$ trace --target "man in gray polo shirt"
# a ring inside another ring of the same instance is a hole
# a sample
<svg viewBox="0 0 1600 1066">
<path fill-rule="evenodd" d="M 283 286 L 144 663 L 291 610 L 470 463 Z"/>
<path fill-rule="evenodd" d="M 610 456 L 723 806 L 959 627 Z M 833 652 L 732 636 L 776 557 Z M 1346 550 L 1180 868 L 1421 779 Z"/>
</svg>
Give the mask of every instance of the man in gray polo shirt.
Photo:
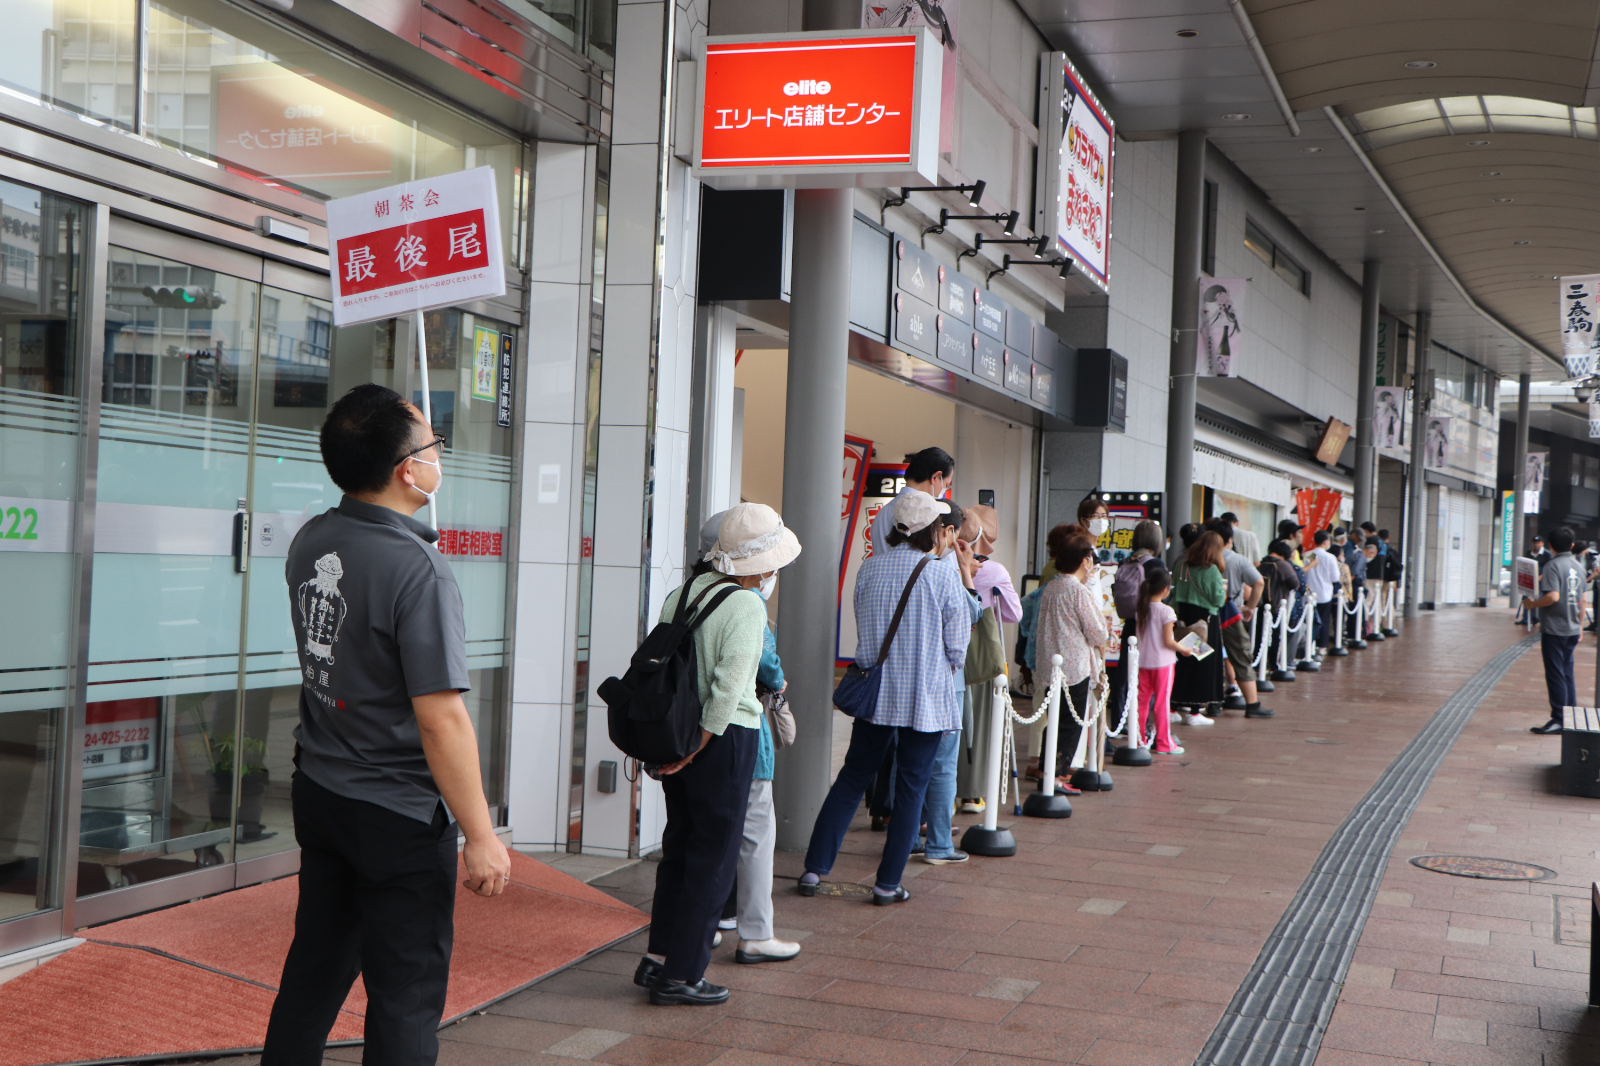
<svg viewBox="0 0 1600 1066">
<path fill-rule="evenodd" d="M 1220 517 L 1206 523 L 1206 529 L 1217 533 L 1224 543 L 1224 570 L 1227 598 L 1239 611 L 1239 617 L 1222 630 L 1227 669 L 1231 672 L 1240 692 L 1237 698 L 1242 699 L 1246 718 L 1261 719 L 1274 717 L 1275 712 L 1261 707 L 1257 690 L 1252 637 L 1254 612 L 1264 592 L 1265 584 L 1260 572 L 1248 559 L 1233 549 L 1233 526 L 1226 518 Z M 1231 709 L 1239 709 L 1238 703 L 1234 702 Z"/>
<path fill-rule="evenodd" d="M 1584 615 L 1586 576 L 1582 565 L 1571 554 L 1575 534 L 1570 528 L 1561 525 L 1548 534 L 1548 544 L 1557 554 L 1542 567 L 1539 586 L 1541 596 L 1537 599 L 1523 598 L 1523 607 L 1538 609 L 1542 652 L 1551 717 L 1543 725 L 1529 728 L 1535 734 L 1560 734 L 1563 730 L 1563 708 L 1577 704 L 1573 665 L 1574 650 L 1581 637 Z"/>
<path fill-rule="evenodd" d="M 499 895 L 510 877 L 509 855 L 494 833 L 480 778 L 477 741 L 460 692 L 468 689 L 462 599 L 449 566 L 434 547 L 439 534 L 411 517 L 443 484 L 441 445 L 416 409 L 387 387 L 364 383 L 335 403 L 321 431 L 321 453 L 330 477 L 345 493 L 337 507 L 309 521 L 293 539 L 286 565 L 289 604 L 302 676 L 292 797 L 296 837 L 301 849 L 296 928 L 266 1035 L 263 1066 L 320 1063 L 328 1034 L 358 972 L 367 994 L 364 1062 L 434 1064 L 451 956 L 458 833 L 465 836 L 466 887 L 484 896 Z"/>
</svg>

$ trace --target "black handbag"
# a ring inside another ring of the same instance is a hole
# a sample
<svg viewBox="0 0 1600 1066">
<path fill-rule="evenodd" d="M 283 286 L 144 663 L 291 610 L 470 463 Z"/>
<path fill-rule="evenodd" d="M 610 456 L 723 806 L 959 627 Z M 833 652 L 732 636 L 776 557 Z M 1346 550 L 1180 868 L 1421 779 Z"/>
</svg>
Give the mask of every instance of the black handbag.
<svg viewBox="0 0 1600 1066">
<path fill-rule="evenodd" d="M 916 566 L 908 580 L 884 638 L 875 665 L 864 670 L 853 661 L 834 690 L 833 705 L 844 714 L 870 723 L 875 715 L 884 664 L 906 608 L 913 587 L 922 571 L 933 559 L 926 555 Z"/>
</svg>

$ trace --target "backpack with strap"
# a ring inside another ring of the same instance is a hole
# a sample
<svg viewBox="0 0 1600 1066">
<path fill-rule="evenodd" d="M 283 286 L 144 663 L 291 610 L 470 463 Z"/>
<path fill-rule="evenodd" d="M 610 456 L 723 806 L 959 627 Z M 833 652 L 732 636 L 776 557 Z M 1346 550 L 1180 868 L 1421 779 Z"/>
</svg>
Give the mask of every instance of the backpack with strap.
<svg viewBox="0 0 1600 1066">
<path fill-rule="evenodd" d="M 1128 557 L 1116 569 L 1113 581 L 1112 596 L 1117 614 L 1124 621 L 1130 621 L 1135 618 L 1139 591 L 1147 575 L 1143 559 Z"/>
<path fill-rule="evenodd" d="M 739 586 L 726 587 L 690 620 L 688 615 L 711 590 L 726 583 L 717 580 L 690 601 L 688 584 L 683 586 L 672 621 L 658 623 L 635 652 L 623 677 L 608 677 L 596 691 L 608 706 L 608 729 L 611 741 L 625 754 L 647 765 L 669 765 L 690 755 L 699 747 L 702 706 L 698 691 L 697 658 L 693 637 L 695 631 Z"/>
<path fill-rule="evenodd" d="M 882 677 L 882 669 L 908 603 L 912 589 L 924 568 L 933 560 L 933 556 L 924 556 L 916 565 L 905 585 L 890 624 L 882 642 L 876 662 L 872 667 L 864 669 L 854 662 L 849 665 L 834 691 L 833 705 L 845 715 L 871 723 L 875 714 Z"/>
</svg>

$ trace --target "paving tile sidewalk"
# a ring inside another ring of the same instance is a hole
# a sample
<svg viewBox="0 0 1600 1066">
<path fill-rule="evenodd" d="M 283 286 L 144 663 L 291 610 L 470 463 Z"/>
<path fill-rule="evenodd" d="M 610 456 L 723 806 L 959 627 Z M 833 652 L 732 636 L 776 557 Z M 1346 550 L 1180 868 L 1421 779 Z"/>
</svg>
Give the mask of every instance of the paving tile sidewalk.
<svg viewBox="0 0 1600 1066">
<path fill-rule="evenodd" d="M 1357 653 L 1268 697 L 1277 719 L 1247 722 L 1236 712 L 1208 729 L 1179 728 L 1187 754 L 1146 769 L 1115 768 L 1116 790 L 1075 799 L 1072 819 L 1045 823 L 1006 816 L 1021 843 L 1018 856 L 943 867 L 909 866 L 913 901 L 887 910 L 849 899 L 799 899 L 780 880 L 800 873 L 799 854 L 779 853 L 776 924 L 804 947 L 795 963 L 738 966 L 729 941 L 715 953 L 708 977 L 735 990 L 728 1004 L 712 1008 L 653 1008 L 630 980 L 644 937 L 597 956 L 442 1032 L 442 1064 L 570 1063 L 574 1058 L 620 1066 L 783 1066 L 814 1062 L 874 1066 L 1001 1066 L 1033 1060 L 1115 1066 L 1190 1066 L 1332 831 L 1444 699 L 1488 659 L 1519 636 L 1503 610 L 1460 609 L 1425 616 L 1405 626 L 1408 636 Z M 1543 694 L 1537 651 L 1533 651 L 1482 706 L 1422 803 L 1389 874 L 1319 1060 L 1320 1066 L 1600 1062 L 1582 1006 L 1585 956 L 1552 940 L 1552 894 L 1573 893 L 1599 872 L 1600 804 L 1553 795 L 1547 771 L 1557 741 L 1527 735 Z M 1450 878 L 1404 865 L 1426 840 L 1426 848 L 1527 859 L 1563 871 L 1559 880 L 1530 888 Z M 883 838 L 857 819 L 832 880 L 869 882 Z M 593 882 L 620 898 L 648 908 L 654 864 L 643 862 Z M 329 1051 L 329 1059 L 359 1060 L 359 1048 Z M 1592 665 L 1578 682 L 1592 691 Z"/>
</svg>

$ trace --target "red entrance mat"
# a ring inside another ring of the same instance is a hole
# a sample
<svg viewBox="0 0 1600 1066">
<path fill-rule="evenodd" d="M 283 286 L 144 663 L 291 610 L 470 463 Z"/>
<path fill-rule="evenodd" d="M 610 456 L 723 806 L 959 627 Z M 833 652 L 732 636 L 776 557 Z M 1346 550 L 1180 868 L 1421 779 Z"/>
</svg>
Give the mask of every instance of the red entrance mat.
<svg viewBox="0 0 1600 1066">
<path fill-rule="evenodd" d="M 0 986 L 0 1018 L 10 1019 L 0 1049 L 0 1066 L 27 1066 L 260 1048 L 292 931 L 298 884 L 293 877 L 89 929 L 80 934 L 90 941 Z M 445 1022 L 473 1012 L 637 931 L 649 922 L 643 913 L 534 859 L 513 852 L 512 882 L 501 897 L 487 900 L 458 887 L 453 952 Z M 330 1040 L 360 1040 L 365 1006 L 364 986 L 356 982 Z"/>
</svg>

